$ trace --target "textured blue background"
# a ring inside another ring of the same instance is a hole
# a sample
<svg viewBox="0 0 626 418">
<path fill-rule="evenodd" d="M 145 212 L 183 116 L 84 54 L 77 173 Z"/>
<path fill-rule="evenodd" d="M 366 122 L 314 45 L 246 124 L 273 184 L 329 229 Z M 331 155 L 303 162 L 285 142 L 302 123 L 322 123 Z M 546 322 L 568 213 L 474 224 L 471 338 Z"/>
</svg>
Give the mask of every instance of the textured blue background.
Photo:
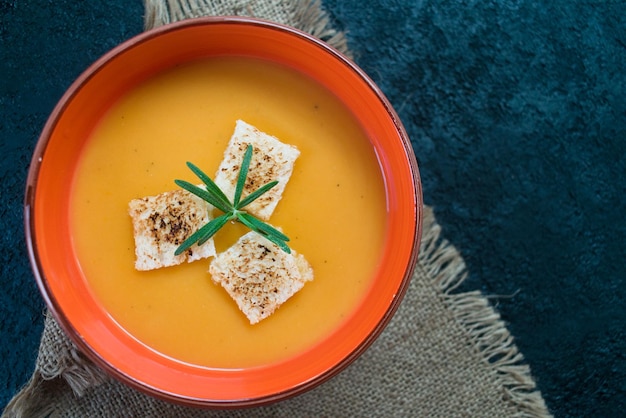
<svg viewBox="0 0 626 418">
<path fill-rule="evenodd" d="M 462 290 L 480 289 L 490 296 L 508 325 L 533 372 L 550 410 L 557 416 L 621 416 L 626 408 L 626 286 L 625 276 L 626 200 L 626 6 L 625 2 L 556 0 L 551 2 L 514 0 L 490 1 L 368 1 L 366 8 L 361 0 L 325 0 L 325 4 L 336 25 L 348 31 L 350 45 L 360 66 L 379 84 L 398 111 L 412 139 L 420 165 L 426 203 L 434 206 L 445 235 L 464 255 L 470 274 Z M 0 254 L 1 376 L 0 402 L 3 406 L 29 376 L 33 368 L 42 326 L 43 304 L 34 283 L 23 244 L 22 195 L 30 155 L 45 120 L 64 90 L 89 64 L 113 46 L 142 31 L 142 5 L 140 1 L 77 2 L 0 0 Z"/>
</svg>

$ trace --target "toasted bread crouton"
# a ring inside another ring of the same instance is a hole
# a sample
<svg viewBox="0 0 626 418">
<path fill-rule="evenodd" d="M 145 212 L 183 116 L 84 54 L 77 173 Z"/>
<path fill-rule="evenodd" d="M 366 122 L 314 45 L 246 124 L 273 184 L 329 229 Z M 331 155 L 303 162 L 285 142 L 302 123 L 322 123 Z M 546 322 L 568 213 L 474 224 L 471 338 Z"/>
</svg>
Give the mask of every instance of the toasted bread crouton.
<svg viewBox="0 0 626 418">
<path fill-rule="evenodd" d="M 237 304 L 239 308 L 246 316 L 251 324 L 255 324 L 271 315 L 274 311 L 303 287 L 306 282 L 313 280 L 313 271 L 306 259 L 292 250 L 290 255 L 268 240 L 255 232 L 249 232 L 243 236 L 232 246 L 224 252 L 217 255 L 210 264 L 209 271 L 214 282 L 220 284 Z"/>
<path fill-rule="evenodd" d="M 238 119 L 235 130 L 225 151 L 224 156 L 215 176 L 215 182 L 229 199 L 233 199 L 241 163 L 246 149 L 249 144 L 253 145 L 254 150 L 242 198 L 267 183 L 277 180 L 278 184 L 259 198 L 247 206 L 245 210 L 263 220 L 268 220 L 281 198 L 286 185 L 292 174 L 295 161 L 301 152 L 294 146 L 283 143 L 276 138 L 260 131 L 256 128 Z"/>
<path fill-rule="evenodd" d="M 148 197 L 132 200 L 129 204 L 129 213 L 132 219 L 134 234 L 136 259 L 135 266 L 136 270 L 150 270 L 180 264 L 186 260 L 190 262 L 216 255 L 214 243 L 212 238 L 201 246 L 195 245 L 176 257 L 174 254 L 179 245 L 190 235 L 211 220 L 209 210 L 211 206 L 185 190 L 175 190 Z"/>
</svg>

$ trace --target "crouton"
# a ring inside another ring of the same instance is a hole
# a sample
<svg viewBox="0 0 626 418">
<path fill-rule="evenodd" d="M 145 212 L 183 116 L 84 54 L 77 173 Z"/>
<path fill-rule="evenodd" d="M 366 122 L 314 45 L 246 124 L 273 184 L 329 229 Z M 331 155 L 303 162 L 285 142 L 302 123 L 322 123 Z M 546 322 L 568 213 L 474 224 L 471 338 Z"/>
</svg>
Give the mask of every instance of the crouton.
<svg viewBox="0 0 626 418">
<path fill-rule="evenodd" d="M 195 245 L 178 256 L 173 255 L 179 245 L 189 236 L 211 220 L 210 211 L 212 207 L 202 200 L 185 190 L 175 190 L 152 196 L 132 200 L 129 204 L 129 213 L 132 219 L 134 234 L 136 259 L 135 268 L 142 271 L 181 264 L 186 260 L 191 262 L 216 255 L 213 239 L 209 240 L 201 246 Z"/>
<path fill-rule="evenodd" d="M 220 253 L 212 260 L 209 269 L 213 281 L 223 287 L 245 315 L 251 324 L 255 324 L 271 315 L 280 306 L 301 289 L 307 281 L 313 280 L 313 271 L 306 259 L 292 250 L 291 254 L 287 254 L 274 244 L 256 232 L 249 232 L 241 237 L 236 243 L 224 252 Z"/>
<path fill-rule="evenodd" d="M 241 163 L 246 149 L 249 144 L 253 145 L 254 150 L 242 196 L 242 200 L 248 194 L 271 181 L 278 180 L 278 184 L 245 208 L 247 212 L 263 220 L 268 220 L 272 214 L 281 198 L 286 185 L 292 174 L 295 161 L 301 152 L 294 146 L 283 143 L 276 138 L 260 131 L 256 128 L 242 121 L 238 120 L 233 134 L 225 151 L 224 156 L 215 176 L 215 182 L 229 199 L 233 199 Z"/>
</svg>

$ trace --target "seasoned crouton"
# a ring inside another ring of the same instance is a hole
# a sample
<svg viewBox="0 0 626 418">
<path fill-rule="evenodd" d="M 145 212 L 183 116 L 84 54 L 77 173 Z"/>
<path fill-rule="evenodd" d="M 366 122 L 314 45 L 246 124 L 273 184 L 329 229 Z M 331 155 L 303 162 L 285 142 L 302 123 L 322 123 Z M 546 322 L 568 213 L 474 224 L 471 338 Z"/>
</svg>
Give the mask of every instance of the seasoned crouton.
<svg viewBox="0 0 626 418">
<path fill-rule="evenodd" d="M 224 252 L 219 254 L 212 260 L 209 270 L 214 282 L 220 284 L 237 304 L 239 308 L 247 317 L 251 324 L 255 324 L 271 315 L 275 310 L 302 288 L 307 281 L 313 280 L 313 271 L 306 259 L 294 251 L 288 254 L 283 251 L 277 246 L 256 232 L 249 232 L 243 236 L 232 246 Z"/>
<path fill-rule="evenodd" d="M 201 246 L 195 245 L 180 255 L 176 256 L 174 254 L 179 245 L 190 235 L 211 220 L 209 211 L 212 207 L 197 197 L 184 190 L 175 190 L 152 196 L 132 200 L 129 204 L 129 213 L 132 219 L 134 234 L 136 259 L 135 266 L 136 270 L 150 270 L 180 264 L 186 260 L 190 262 L 216 255 L 214 243 L 212 238 Z"/>
<path fill-rule="evenodd" d="M 292 174 L 295 161 L 301 152 L 294 146 L 283 143 L 276 138 L 260 131 L 256 128 L 238 119 L 235 130 L 225 151 L 224 156 L 215 176 L 215 182 L 231 201 L 234 195 L 241 162 L 246 149 L 249 144 L 253 145 L 254 150 L 242 198 L 262 186 L 277 179 L 278 184 L 255 201 L 250 204 L 245 210 L 263 220 L 268 220 L 281 198 L 286 185 Z"/>
</svg>

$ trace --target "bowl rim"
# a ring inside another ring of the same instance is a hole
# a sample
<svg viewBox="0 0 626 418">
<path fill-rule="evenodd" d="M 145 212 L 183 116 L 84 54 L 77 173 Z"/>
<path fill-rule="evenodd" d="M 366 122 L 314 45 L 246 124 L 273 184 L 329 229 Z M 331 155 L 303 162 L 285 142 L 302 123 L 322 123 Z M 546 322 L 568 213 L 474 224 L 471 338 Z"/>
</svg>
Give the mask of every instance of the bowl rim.
<svg viewBox="0 0 626 418">
<path fill-rule="evenodd" d="M 185 20 L 158 27 L 142 33 L 120 44 L 103 55 L 84 71 L 71 85 L 60 99 L 50 115 L 37 142 L 28 172 L 24 200 L 24 220 L 26 243 L 32 270 L 41 294 L 48 308 L 59 325 L 79 350 L 98 366 L 118 380 L 145 393 L 170 402 L 191 406 L 230 408 L 262 405 L 289 398 L 302 393 L 332 378 L 352 363 L 378 338 L 397 310 L 408 288 L 417 260 L 421 238 L 423 209 L 421 183 L 417 162 L 408 136 L 396 112 L 381 90 L 362 69 L 342 53 L 319 39 L 301 30 L 275 22 L 249 17 L 220 16 L 216 17 L 203 17 Z M 151 40 L 178 31 L 196 27 L 216 24 L 253 26 L 288 34 L 312 44 L 348 68 L 367 86 L 380 102 L 395 128 L 404 150 L 414 189 L 414 218 L 415 230 L 404 274 L 394 298 L 390 301 L 386 311 L 377 324 L 357 346 L 337 364 L 333 367 L 296 385 L 278 392 L 250 398 L 234 399 L 201 399 L 162 391 L 120 371 L 99 353 L 82 337 L 64 311 L 51 287 L 39 255 L 35 222 L 35 200 L 42 161 L 57 123 L 68 105 L 81 90 L 108 62 L 126 51 Z"/>
</svg>

